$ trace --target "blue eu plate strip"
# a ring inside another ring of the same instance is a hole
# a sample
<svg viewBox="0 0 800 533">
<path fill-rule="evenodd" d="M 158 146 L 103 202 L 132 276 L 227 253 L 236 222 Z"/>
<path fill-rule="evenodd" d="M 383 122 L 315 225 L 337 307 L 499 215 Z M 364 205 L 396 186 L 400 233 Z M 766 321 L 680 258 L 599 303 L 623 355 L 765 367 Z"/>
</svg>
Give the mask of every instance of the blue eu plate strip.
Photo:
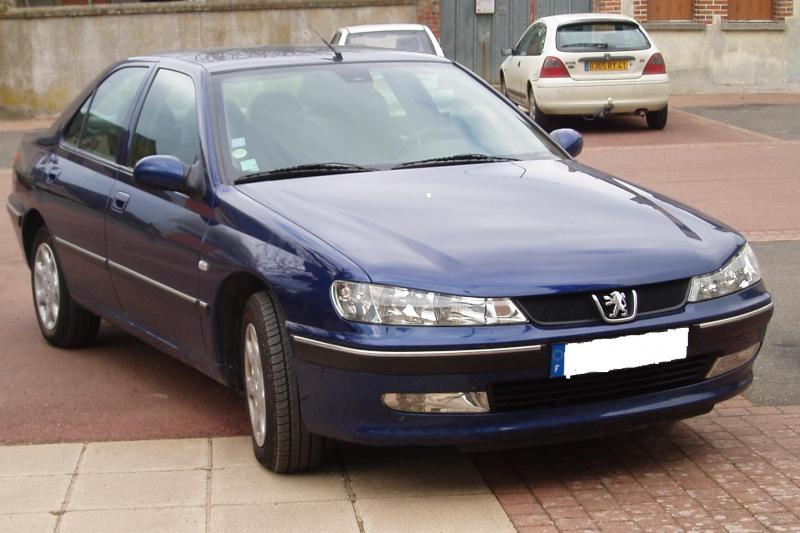
<svg viewBox="0 0 800 533">
<path fill-rule="evenodd" d="M 564 377 L 564 365 L 565 343 L 551 344 L 551 354 L 550 377 Z"/>
</svg>

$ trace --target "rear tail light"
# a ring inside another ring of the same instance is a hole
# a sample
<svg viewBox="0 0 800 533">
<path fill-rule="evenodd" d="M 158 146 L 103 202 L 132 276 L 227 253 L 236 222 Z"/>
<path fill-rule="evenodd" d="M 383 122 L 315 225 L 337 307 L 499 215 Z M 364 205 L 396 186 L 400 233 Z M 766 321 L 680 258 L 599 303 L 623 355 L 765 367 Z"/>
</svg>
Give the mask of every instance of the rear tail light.
<svg viewBox="0 0 800 533">
<path fill-rule="evenodd" d="M 554 78 L 571 77 L 563 62 L 559 58 L 551 56 L 547 56 L 544 61 L 541 68 L 540 75 L 541 78 Z"/>
<path fill-rule="evenodd" d="M 654 53 L 651 57 L 646 65 L 644 69 L 643 74 L 647 75 L 654 74 L 666 74 L 666 65 L 663 57 L 661 53 Z"/>
</svg>

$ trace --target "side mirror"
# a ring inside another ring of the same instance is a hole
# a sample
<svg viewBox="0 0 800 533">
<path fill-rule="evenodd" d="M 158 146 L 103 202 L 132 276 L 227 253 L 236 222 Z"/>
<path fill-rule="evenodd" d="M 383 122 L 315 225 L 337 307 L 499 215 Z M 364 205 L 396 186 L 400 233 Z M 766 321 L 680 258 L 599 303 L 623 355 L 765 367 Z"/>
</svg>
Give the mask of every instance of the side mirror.
<svg viewBox="0 0 800 533">
<path fill-rule="evenodd" d="M 583 146 L 583 136 L 575 130 L 570 128 L 564 128 L 555 130 L 550 133 L 551 138 L 573 157 L 577 157 L 581 153 Z"/>
<path fill-rule="evenodd" d="M 190 171 L 190 167 L 174 156 L 164 155 L 155 155 L 142 158 L 136 164 L 133 171 L 134 180 L 139 183 L 145 186 L 164 190 L 186 192 L 187 190 L 187 180 Z"/>
<path fill-rule="evenodd" d="M 515 51 L 511 48 L 503 48 L 501 51 L 502 56 L 512 56 L 514 52 Z"/>
</svg>

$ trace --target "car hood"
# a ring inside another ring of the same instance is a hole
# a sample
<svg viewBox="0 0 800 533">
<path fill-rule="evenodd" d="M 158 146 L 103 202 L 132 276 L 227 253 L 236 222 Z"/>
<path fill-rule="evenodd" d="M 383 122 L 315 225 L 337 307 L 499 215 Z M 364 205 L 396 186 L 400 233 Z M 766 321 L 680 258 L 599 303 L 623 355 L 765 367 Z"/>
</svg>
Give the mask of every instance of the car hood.
<svg viewBox="0 0 800 533">
<path fill-rule="evenodd" d="M 373 282 L 452 293 L 485 296 L 519 296 L 636 285 L 686 278 L 718 269 L 745 242 L 733 230 L 686 207 L 571 161 L 546 160 L 526 162 L 494 163 L 349 174 L 254 183 L 238 186 L 242 192 L 321 238 L 363 268 Z"/>
</svg>

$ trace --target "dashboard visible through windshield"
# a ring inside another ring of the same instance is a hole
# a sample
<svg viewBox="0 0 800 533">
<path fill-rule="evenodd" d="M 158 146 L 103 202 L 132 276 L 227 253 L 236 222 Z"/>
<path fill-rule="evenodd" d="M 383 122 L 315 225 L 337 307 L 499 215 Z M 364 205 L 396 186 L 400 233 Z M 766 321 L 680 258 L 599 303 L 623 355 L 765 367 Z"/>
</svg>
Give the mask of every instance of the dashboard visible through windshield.
<svg viewBox="0 0 800 533">
<path fill-rule="evenodd" d="M 449 64 L 414 62 L 346 63 L 252 70 L 215 75 L 216 108 L 221 117 L 220 145 L 228 152 L 222 155 L 231 180 L 285 169 L 307 168 L 334 163 L 345 169 L 387 169 L 432 160 L 451 164 L 508 159 L 553 159 L 561 156 L 546 137 L 498 97 L 457 67 Z"/>
</svg>

